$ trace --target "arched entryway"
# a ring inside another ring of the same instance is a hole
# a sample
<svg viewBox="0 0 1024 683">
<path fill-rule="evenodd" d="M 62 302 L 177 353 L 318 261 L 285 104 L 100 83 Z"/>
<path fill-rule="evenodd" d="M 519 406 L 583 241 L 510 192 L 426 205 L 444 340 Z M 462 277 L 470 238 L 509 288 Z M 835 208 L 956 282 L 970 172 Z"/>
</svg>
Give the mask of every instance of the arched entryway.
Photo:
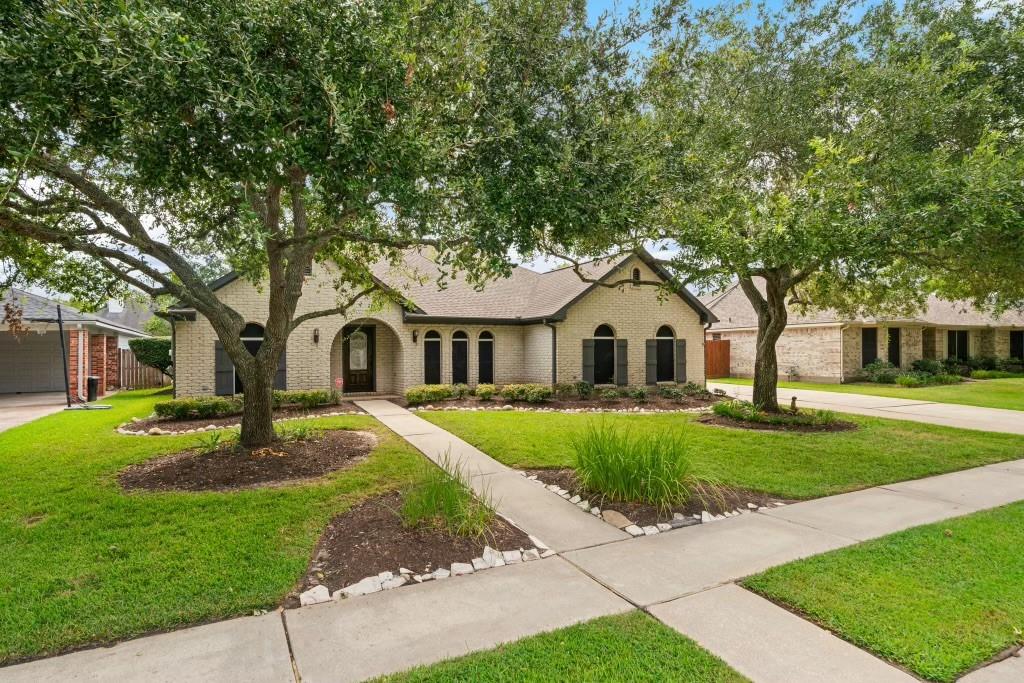
<svg viewBox="0 0 1024 683">
<path fill-rule="evenodd" d="M 397 334 L 387 323 L 377 319 L 368 318 L 350 321 L 337 333 L 331 347 L 331 378 L 333 388 L 340 389 L 345 394 L 390 393 L 395 391 L 402 371 L 401 342 Z"/>
</svg>

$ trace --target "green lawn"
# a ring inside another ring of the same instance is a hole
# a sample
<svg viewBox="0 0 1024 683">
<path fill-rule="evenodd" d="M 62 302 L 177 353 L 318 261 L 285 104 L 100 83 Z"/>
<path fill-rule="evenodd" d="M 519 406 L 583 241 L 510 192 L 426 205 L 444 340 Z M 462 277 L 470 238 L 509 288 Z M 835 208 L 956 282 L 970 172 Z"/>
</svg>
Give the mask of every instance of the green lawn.
<svg viewBox="0 0 1024 683">
<path fill-rule="evenodd" d="M 603 618 L 518 641 L 489 651 L 474 654 L 382 679 L 391 682 L 479 683 L 532 681 L 537 682 L 560 681 L 617 683 L 621 681 L 639 682 L 716 683 L 737 683 L 748 680 L 685 637 L 641 612 L 633 612 L 625 615 Z"/>
<path fill-rule="evenodd" d="M 951 403 L 983 407 L 1008 409 L 1024 411 L 1024 378 L 966 381 L 961 384 L 914 388 L 906 388 L 893 385 L 860 383 L 836 384 L 801 382 L 779 382 L 779 388 L 803 389 L 847 393 L 853 393 L 945 403 Z M 732 384 L 751 385 L 753 380 L 740 378 L 713 379 L 713 381 Z"/>
<path fill-rule="evenodd" d="M 782 566 L 746 580 L 746 586 L 776 601 L 791 606 L 847 640 L 906 667 L 925 678 L 938 681 L 952 681 L 969 668 L 986 661 L 1008 647 L 1021 643 L 1024 615 L 1024 502 L 915 529 Z"/>
<path fill-rule="evenodd" d="M 125 466 L 196 443 L 198 437 L 136 437 L 115 434 L 114 427 L 132 416 L 148 415 L 159 396 L 151 391 L 116 395 L 104 401 L 114 407 L 107 411 L 59 413 L 0 434 L 0 663 L 54 653 L 88 643 L 121 639 L 151 631 L 244 614 L 275 606 L 304 573 L 313 545 L 328 519 L 369 494 L 404 483 L 417 471 L 420 456 L 369 417 L 349 416 L 317 420 L 318 425 L 375 429 L 384 439 L 370 458 L 350 470 L 327 477 L 324 483 L 228 493 L 123 493 L 115 476 Z"/>
<path fill-rule="evenodd" d="M 607 420 L 639 429 L 669 429 L 681 431 L 690 444 L 695 473 L 716 478 L 722 483 L 791 498 L 810 498 L 1024 457 L 1024 436 L 961 430 L 918 423 L 851 416 L 862 428 L 854 432 L 807 434 L 730 429 L 699 424 L 693 414 L 669 413 L 640 415 L 618 414 L 578 414 L 517 412 L 424 411 L 417 414 L 454 433 L 504 463 L 516 467 L 572 467 L 575 459 L 570 439 L 590 421 Z"/>
</svg>

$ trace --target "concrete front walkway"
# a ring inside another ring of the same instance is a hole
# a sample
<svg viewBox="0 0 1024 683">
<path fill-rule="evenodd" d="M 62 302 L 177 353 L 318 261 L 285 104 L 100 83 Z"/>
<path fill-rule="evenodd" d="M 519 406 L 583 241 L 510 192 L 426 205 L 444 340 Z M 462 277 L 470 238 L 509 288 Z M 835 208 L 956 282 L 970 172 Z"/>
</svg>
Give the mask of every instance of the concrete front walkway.
<svg viewBox="0 0 1024 683">
<path fill-rule="evenodd" d="M 456 436 L 386 400 L 356 401 L 357 405 L 414 446 L 435 463 L 460 470 L 466 475 L 477 494 L 491 498 L 497 512 L 531 535 L 539 539 L 548 547 L 560 552 L 629 539 L 629 535 L 537 485 Z"/>
<path fill-rule="evenodd" d="M 64 393 L 45 392 L 47 393 L 17 394 L 0 394 L 0 432 L 24 424 L 53 413 L 61 411 L 66 406 L 66 399 Z"/>
<path fill-rule="evenodd" d="M 800 407 L 832 410 L 869 416 L 912 421 L 959 428 L 1024 435 L 1024 411 L 980 407 L 860 394 L 785 388 L 780 387 L 777 392 L 780 404 L 789 404 L 791 397 L 795 396 Z M 722 389 L 729 396 L 749 400 L 753 397 L 752 386 L 709 382 L 708 389 Z"/>
</svg>

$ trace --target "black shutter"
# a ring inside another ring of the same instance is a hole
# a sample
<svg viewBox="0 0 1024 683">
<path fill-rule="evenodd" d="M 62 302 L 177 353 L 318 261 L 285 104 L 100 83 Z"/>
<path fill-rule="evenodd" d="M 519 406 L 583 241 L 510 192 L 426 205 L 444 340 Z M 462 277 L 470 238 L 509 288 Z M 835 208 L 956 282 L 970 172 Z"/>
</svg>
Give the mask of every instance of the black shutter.
<svg viewBox="0 0 1024 683">
<path fill-rule="evenodd" d="M 274 380 L 273 388 L 277 390 L 285 390 L 287 386 L 286 370 L 287 362 L 287 353 L 285 348 L 281 353 L 278 366 Z"/>
<path fill-rule="evenodd" d="M 479 340 L 478 345 L 478 361 L 479 365 L 478 370 L 478 382 L 485 384 L 493 383 L 494 379 L 493 370 L 493 351 L 494 341 Z"/>
<path fill-rule="evenodd" d="M 1010 358 L 1019 359 L 1024 360 L 1024 331 L 1010 331 Z"/>
<path fill-rule="evenodd" d="M 582 380 L 594 385 L 595 353 L 595 344 L 593 339 L 584 339 L 582 342 Z"/>
<path fill-rule="evenodd" d="M 675 341 L 675 380 L 678 384 L 687 382 L 686 339 Z"/>
<path fill-rule="evenodd" d="M 628 384 L 628 352 L 626 339 L 615 339 L 615 358 L 616 363 L 615 376 L 616 384 L 620 386 L 624 386 Z"/>
<path fill-rule="evenodd" d="M 888 329 L 888 335 L 887 344 L 888 352 L 887 354 L 889 363 L 896 367 L 901 367 L 901 328 L 895 327 Z"/>
<path fill-rule="evenodd" d="M 441 339 L 426 339 L 424 342 L 424 384 L 441 384 Z"/>
<path fill-rule="evenodd" d="M 451 342 L 452 364 L 452 384 L 468 384 L 468 339 L 456 339 Z"/>
<path fill-rule="evenodd" d="M 235 387 L 234 368 L 232 361 L 220 342 L 216 340 L 215 345 L 215 394 L 219 396 L 232 395 Z"/>
<path fill-rule="evenodd" d="M 657 384 L 658 355 L 657 350 L 658 341 L 654 339 L 649 339 L 645 341 L 646 377 L 646 384 L 653 385 Z"/>
</svg>

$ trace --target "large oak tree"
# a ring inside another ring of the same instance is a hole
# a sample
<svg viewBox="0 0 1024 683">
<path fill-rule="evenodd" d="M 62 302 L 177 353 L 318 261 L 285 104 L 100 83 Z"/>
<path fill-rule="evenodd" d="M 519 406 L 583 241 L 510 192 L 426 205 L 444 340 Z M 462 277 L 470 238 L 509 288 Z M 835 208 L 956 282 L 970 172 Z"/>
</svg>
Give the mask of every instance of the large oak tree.
<svg viewBox="0 0 1024 683">
<path fill-rule="evenodd" d="M 653 181 L 664 193 L 646 237 L 673 241 L 680 249 L 672 265 L 685 281 L 709 289 L 737 280 L 758 316 L 753 402 L 765 410 L 778 410 L 776 343 L 787 325 L 788 304 L 879 312 L 885 308 L 912 308 L 932 288 L 1010 304 L 1021 292 L 1022 207 L 1019 91 L 1010 86 L 1020 82 L 1020 54 L 1000 46 L 1021 44 L 1021 11 L 1011 8 L 982 15 L 975 3 L 912 0 L 901 8 L 887 2 L 858 17 L 858 3 L 838 0 L 818 4 L 798 0 L 777 11 L 761 6 L 751 13 L 730 5 L 685 18 L 657 37 L 646 73 L 650 107 L 636 127 L 659 139 L 663 160 Z"/>
<path fill-rule="evenodd" d="M 290 330 L 316 316 L 339 315 L 376 290 L 367 265 L 407 247 L 434 246 L 446 270 L 462 269 L 476 282 L 507 271 L 509 248 L 531 252 L 539 226 L 555 230 L 616 212 L 615 174 L 593 159 L 609 110 L 631 106 L 625 80 L 630 27 L 586 24 L 586 7 L 580 0 L 371 0 L 341 3 L 318 0 L 224 0 L 209 3 L 185 1 L 22 0 L 7 3 L 0 24 L 0 248 L 7 281 L 38 282 L 93 302 L 138 291 L 153 297 L 171 296 L 208 318 L 246 387 L 241 442 L 252 447 L 273 441 L 270 387 Z M 238 339 L 246 321 L 210 291 L 202 265 L 213 254 L 263 288 L 270 302 L 263 345 L 253 356 Z M 335 307 L 296 315 L 304 274 L 313 260 L 337 265 L 339 297 Z"/>
</svg>

